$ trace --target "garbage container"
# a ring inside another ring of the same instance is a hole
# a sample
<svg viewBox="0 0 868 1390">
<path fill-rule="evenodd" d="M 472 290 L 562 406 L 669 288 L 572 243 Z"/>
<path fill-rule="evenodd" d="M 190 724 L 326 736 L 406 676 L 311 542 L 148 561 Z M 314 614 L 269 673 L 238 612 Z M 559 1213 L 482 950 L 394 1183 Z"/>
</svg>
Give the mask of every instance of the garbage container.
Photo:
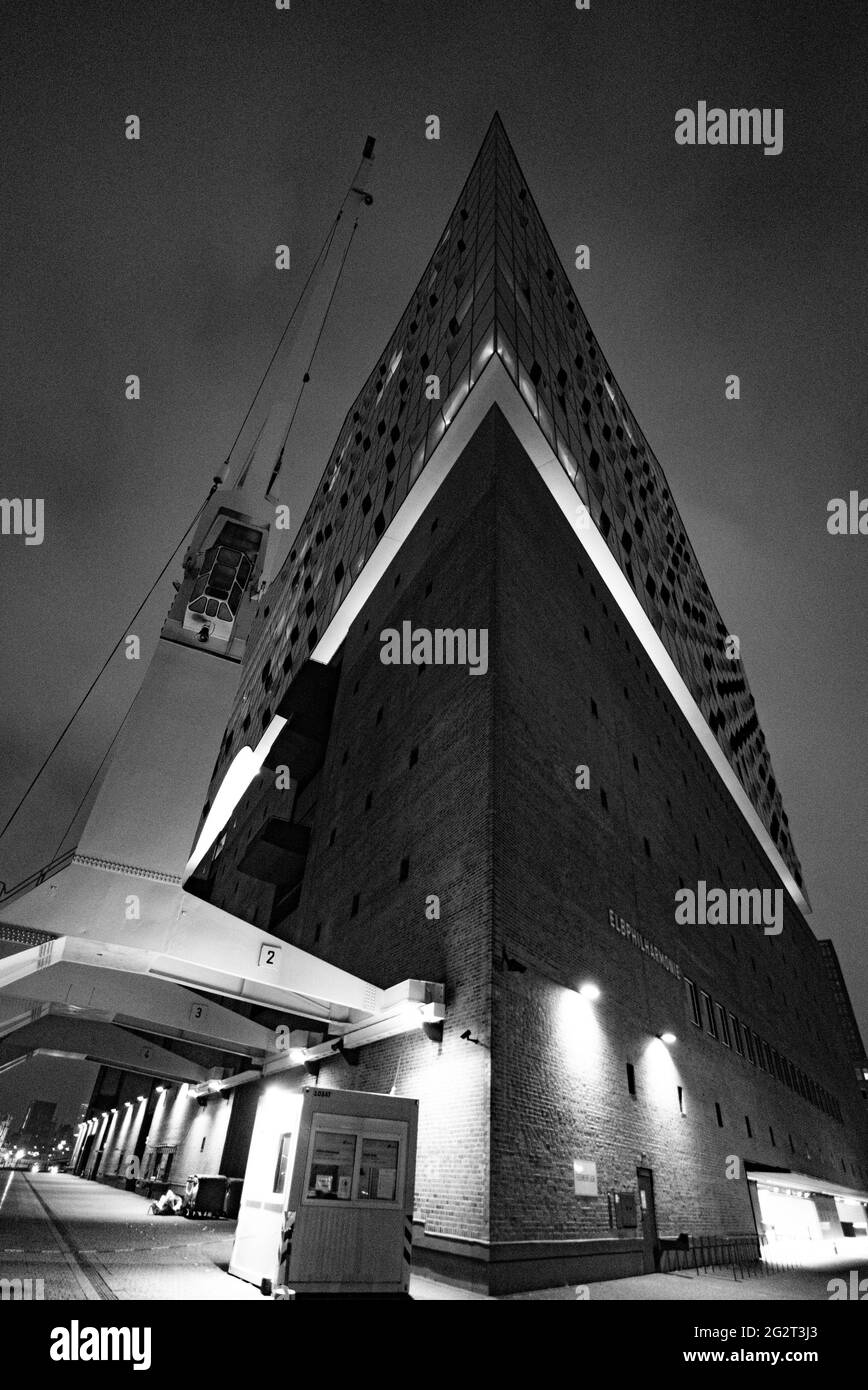
<svg viewBox="0 0 868 1390">
<path fill-rule="evenodd" d="M 228 1178 L 227 1185 L 224 1214 L 228 1219 L 236 1219 L 239 1213 L 241 1200 L 241 1195 L 244 1182 L 244 1178 Z"/>
<path fill-rule="evenodd" d="M 224 1213 L 227 1184 L 227 1178 L 222 1175 L 195 1175 L 188 1176 L 186 1185 L 184 1215 L 191 1218 L 207 1217 L 221 1217 Z"/>
</svg>

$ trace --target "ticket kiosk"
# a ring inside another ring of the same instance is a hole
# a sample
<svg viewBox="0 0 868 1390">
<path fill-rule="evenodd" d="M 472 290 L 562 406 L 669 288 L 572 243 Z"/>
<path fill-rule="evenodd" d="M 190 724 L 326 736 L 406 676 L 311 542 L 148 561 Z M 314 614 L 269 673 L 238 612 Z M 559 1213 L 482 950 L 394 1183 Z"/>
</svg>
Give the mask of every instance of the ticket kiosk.
<svg viewBox="0 0 868 1390">
<path fill-rule="evenodd" d="M 287 1285 L 298 1292 L 331 1292 L 406 1293 L 409 1287 L 418 1107 L 418 1100 L 360 1092 L 338 1091 L 313 1087 L 305 1091 L 288 1207 L 295 1215 L 289 1252 Z"/>
<path fill-rule="evenodd" d="M 230 1271 L 263 1287 L 285 1285 L 296 1292 L 406 1294 L 409 1288 L 418 1100 L 311 1086 L 294 1095 L 270 1088 L 261 1099 L 252 1139 Z"/>
</svg>

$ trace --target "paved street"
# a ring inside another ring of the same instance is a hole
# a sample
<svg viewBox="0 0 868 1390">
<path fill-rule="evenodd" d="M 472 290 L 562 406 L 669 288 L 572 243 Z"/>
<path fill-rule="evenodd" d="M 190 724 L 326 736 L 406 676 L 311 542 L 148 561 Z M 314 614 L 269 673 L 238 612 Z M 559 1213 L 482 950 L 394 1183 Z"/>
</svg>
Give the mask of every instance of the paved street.
<svg viewBox="0 0 868 1390">
<path fill-rule="evenodd" d="M 182 1217 L 148 1217 L 147 1198 L 67 1175 L 0 1170 L 0 1278 L 43 1279 L 45 1300 L 190 1300 L 262 1300 L 258 1291 L 227 1273 L 235 1222 L 189 1221 Z"/>
<path fill-rule="evenodd" d="M 135 1194 L 67 1175 L 0 1170 L 0 1278 L 44 1280 L 44 1300 L 237 1300 L 266 1302 L 256 1288 L 227 1274 L 235 1222 L 147 1216 L 148 1200 Z M 857 1268 L 859 1278 L 868 1276 L 867 1243 L 858 1240 L 822 1266 L 734 1280 L 731 1273 L 687 1271 L 595 1283 L 588 1286 L 588 1301 L 633 1301 L 828 1300 L 828 1280 Z M 497 1301 L 414 1274 L 410 1290 L 415 1301 Z M 511 1300 L 577 1301 L 576 1286 L 568 1286 L 508 1296 Z"/>
</svg>

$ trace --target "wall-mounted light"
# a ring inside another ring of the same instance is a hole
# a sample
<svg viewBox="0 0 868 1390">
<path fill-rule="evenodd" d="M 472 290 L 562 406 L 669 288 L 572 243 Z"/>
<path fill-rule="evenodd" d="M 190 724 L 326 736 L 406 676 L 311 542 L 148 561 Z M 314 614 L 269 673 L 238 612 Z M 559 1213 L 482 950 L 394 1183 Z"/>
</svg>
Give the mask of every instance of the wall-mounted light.
<svg viewBox="0 0 868 1390">
<path fill-rule="evenodd" d="M 528 967 L 519 960 L 508 955 L 504 945 L 502 952 L 502 965 L 508 971 L 516 973 L 526 973 Z"/>
<path fill-rule="evenodd" d="M 594 1002 L 599 999 L 601 991 L 597 985 L 589 981 L 584 983 L 579 987 L 579 991 L 580 996 L 589 1001 Z"/>
<path fill-rule="evenodd" d="M 158 1085 L 155 1089 L 157 1094 L 161 1094 L 165 1093 L 166 1089 L 163 1085 Z"/>
<path fill-rule="evenodd" d="M 663 1031 L 657 1035 L 662 1042 L 668 1046 L 672 1045 L 677 1041 L 676 1036 L 672 1031 Z"/>
</svg>

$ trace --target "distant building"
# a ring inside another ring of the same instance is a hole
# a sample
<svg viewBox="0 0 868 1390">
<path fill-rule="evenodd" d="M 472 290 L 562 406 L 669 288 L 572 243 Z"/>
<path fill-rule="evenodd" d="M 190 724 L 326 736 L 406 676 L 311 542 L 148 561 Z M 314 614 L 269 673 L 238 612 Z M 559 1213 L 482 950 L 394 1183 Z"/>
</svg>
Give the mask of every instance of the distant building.
<svg viewBox="0 0 868 1390">
<path fill-rule="evenodd" d="M 56 1103 L 42 1100 L 30 1102 L 21 1131 L 32 1138 L 34 1142 L 41 1144 L 47 1144 L 51 1142 L 54 1133 L 56 1110 Z"/>
</svg>

